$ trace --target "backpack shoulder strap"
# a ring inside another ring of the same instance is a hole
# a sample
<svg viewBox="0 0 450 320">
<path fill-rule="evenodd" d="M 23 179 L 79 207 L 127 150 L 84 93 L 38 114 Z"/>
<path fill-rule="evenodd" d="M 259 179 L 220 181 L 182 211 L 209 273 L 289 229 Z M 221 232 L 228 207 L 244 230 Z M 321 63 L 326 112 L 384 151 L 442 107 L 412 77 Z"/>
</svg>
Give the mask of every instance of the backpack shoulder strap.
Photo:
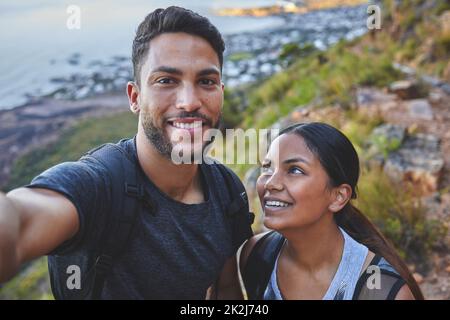
<svg viewBox="0 0 450 320">
<path fill-rule="evenodd" d="M 264 292 L 266 288 L 275 264 L 276 259 L 285 239 L 281 234 L 275 231 L 271 231 L 257 241 L 247 259 L 246 264 L 243 268 L 242 273 L 242 278 L 249 300 L 262 300 Z"/>
<path fill-rule="evenodd" d="M 106 276 L 111 268 L 115 258 L 124 250 L 129 238 L 140 208 L 140 200 L 144 199 L 144 191 L 140 176 L 135 163 L 129 156 L 125 150 L 116 144 L 109 143 L 103 145 L 88 152 L 83 158 L 94 158 L 100 162 L 106 167 L 111 179 L 111 209 L 106 219 L 107 224 L 103 232 L 99 246 L 96 253 L 96 258 L 94 267 L 95 273 L 91 295 L 91 299 L 100 299 Z"/>
<path fill-rule="evenodd" d="M 394 272 L 391 265 L 379 255 L 375 255 L 368 267 L 360 277 L 355 288 L 352 300 L 394 300 L 397 294 L 403 285 L 406 284 L 405 280 L 396 272 Z"/>
<path fill-rule="evenodd" d="M 224 165 L 216 162 L 215 164 L 221 173 L 225 181 L 226 186 L 231 201 L 226 205 L 225 210 L 226 214 L 231 218 L 235 218 L 233 231 L 237 233 L 244 232 L 243 228 L 247 228 L 254 222 L 254 213 L 250 212 L 248 199 L 246 191 L 242 183 L 235 173 Z M 235 241 L 238 241 L 237 237 L 233 237 L 233 247 L 237 248 L 242 244 Z"/>
</svg>

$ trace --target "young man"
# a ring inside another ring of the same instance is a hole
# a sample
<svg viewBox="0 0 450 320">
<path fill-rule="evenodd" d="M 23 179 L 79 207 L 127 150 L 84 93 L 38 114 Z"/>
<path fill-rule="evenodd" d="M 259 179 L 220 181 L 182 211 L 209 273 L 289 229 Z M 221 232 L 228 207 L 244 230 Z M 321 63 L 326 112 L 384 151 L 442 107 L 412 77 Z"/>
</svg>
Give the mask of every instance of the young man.
<svg viewBox="0 0 450 320">
<path fill-rule="evenodd" d="M 28 186 L 11 191 L 6 196 L 0 193 L 0 281 L 5 281 L 15 274 L 24 262 L 48 254 L 52 288 L 57 298 L 72 290 L 88 290 L 69 278 L 78 266 L 67 266 L 67 261 L 79 261 L 81 265 L 89 266 L 89 270 L 80 270 L 83 286 L 96 271 L 103 279 L 98 296 L 86 295 L 81 298 L 124 299 L 203 299 L 211 286 L 218 298 L 238 298 L 240 293 L 238 284 L 235 279 L 236 266 L 234 255 L 239 245 L 252 235 L 250 221 L 237 215 L 227 216 L 223 204 L 230 200 L 230 193 L 226 186 L 226 178 L 216 165 L 188 163 L 176 164 L 172 161 L 174 148 L 190 153 L 191 157 L 204 149 L 208 142 L 205 130 L 218 127 L 223 103 L 223 86 L 221 79 L 224 45 L 221 35 L 207 19 L 189 10 L 177 7 L 164 9 L 158 9 L 148 15 L 138 28 L 133 44 L 133 64 L 135 81 L 128 84 L 127 89 L 131 111 L 139 116 L 138 130 L 134 139 L 120 141 L 117 145 L 132 166 L 136 164 L 137 179 L 144 182 L 141 200 L 152 205 L 141 206 L 123 250 L 104 273 L 93 267 L 100 251 L 99 244 L 106 239 L 114 239 L 118 226 L 111 227 L 112 213 L 123 200 L 115 192 L 113 180 L 117 173 L 108 169 L 109 158 L 85 157 L 76 162 L 63 163 L 49 169 L 34 179 Z M 181 143 L 179 137 L 198 135 L 200 131 L 201 143 L 185 139 Z"/>
</svg>

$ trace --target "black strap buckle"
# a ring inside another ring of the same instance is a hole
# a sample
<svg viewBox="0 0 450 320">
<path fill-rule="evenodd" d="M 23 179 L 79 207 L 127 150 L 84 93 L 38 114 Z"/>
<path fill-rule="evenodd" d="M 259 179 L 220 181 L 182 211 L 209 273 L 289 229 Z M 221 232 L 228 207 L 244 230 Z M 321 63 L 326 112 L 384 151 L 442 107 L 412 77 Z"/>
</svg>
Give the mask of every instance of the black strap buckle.
<svg viewBox="0 0 450 320">
<path fill-rule="evenodd" d="M 127 183 L 125 183 L 125 191 L 127 195 L 140 199 L 144 198 L 144 190 L 142 186 L 141 185 L 139 186 Z"/>
<path fill-rule="evenodd" d="M 125 183 L 125 190 L 126 194 L 139 200 L 143 202 L 142 203 L 146 208 L 147 210 L 153 214 L 157 213 L 156 212 L 155 204 L 152 202 L 146 194 L 145 190 L 142 185 L 139 185 L 139 186 L 127 183 Z"/>
</svg>

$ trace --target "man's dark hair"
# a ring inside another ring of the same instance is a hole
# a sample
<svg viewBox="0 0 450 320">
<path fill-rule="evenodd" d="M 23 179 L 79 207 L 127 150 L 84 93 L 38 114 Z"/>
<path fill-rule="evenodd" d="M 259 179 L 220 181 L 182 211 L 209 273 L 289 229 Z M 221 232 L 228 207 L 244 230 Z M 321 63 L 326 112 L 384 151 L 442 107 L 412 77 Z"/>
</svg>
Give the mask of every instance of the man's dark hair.
<svg viewBox="0 0 450 320">
<path fill-rule="evenodd" d="M 157 36 L 164 33 L 179 32 L 183 32 L 204 38 L 210 44 L 217 54 L 219 59 L 221 70 L 223 63 L 223 54 L 225 46 L 222 36 L 215 26 L 206 18 L 190 10 L 175 6 L 171 6 L 165 9 L 157 9 L 146 16 L 143 22 L 139 25 L 133 42 L 132 53 L 132 57 L 134 77 L 135 81 L 139 84 L 139 77 L 143 59 L 148 53 L 150 41 Z"/>
</svg>

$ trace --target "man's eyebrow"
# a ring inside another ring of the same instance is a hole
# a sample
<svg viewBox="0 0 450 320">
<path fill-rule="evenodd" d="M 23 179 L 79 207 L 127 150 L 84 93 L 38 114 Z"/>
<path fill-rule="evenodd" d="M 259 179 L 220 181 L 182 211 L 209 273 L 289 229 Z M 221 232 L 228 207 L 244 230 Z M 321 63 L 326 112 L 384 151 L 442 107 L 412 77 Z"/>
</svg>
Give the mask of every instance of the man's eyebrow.
<svg viewBox="0 0 450 320">
<path fill-rule="evenodd" d="M 211 74 L 220 76 L 220 71 L 216 68 L 207 68 L 202 70 L 197 73 L 197 76 L 204 76 L 211 75 Z"/>
<path fill-rule="evenodd" d="M 298 162 L 302 162 L 306 164 L 310 164 L 308 163 L 310 162 L 305 159 L 301 157 L 296 157 L 298 158 L 291 158 L 283 161 L 284 164 L 294 163 Z"/>
<path fill-rule="evenodd" d="M 165 66 L 159 66 L 151 71 L 151 73 L 161 72 L 178 75 L 182 75 L 183 73 L 181 70 L 173 67 Z"/>
</svg>

